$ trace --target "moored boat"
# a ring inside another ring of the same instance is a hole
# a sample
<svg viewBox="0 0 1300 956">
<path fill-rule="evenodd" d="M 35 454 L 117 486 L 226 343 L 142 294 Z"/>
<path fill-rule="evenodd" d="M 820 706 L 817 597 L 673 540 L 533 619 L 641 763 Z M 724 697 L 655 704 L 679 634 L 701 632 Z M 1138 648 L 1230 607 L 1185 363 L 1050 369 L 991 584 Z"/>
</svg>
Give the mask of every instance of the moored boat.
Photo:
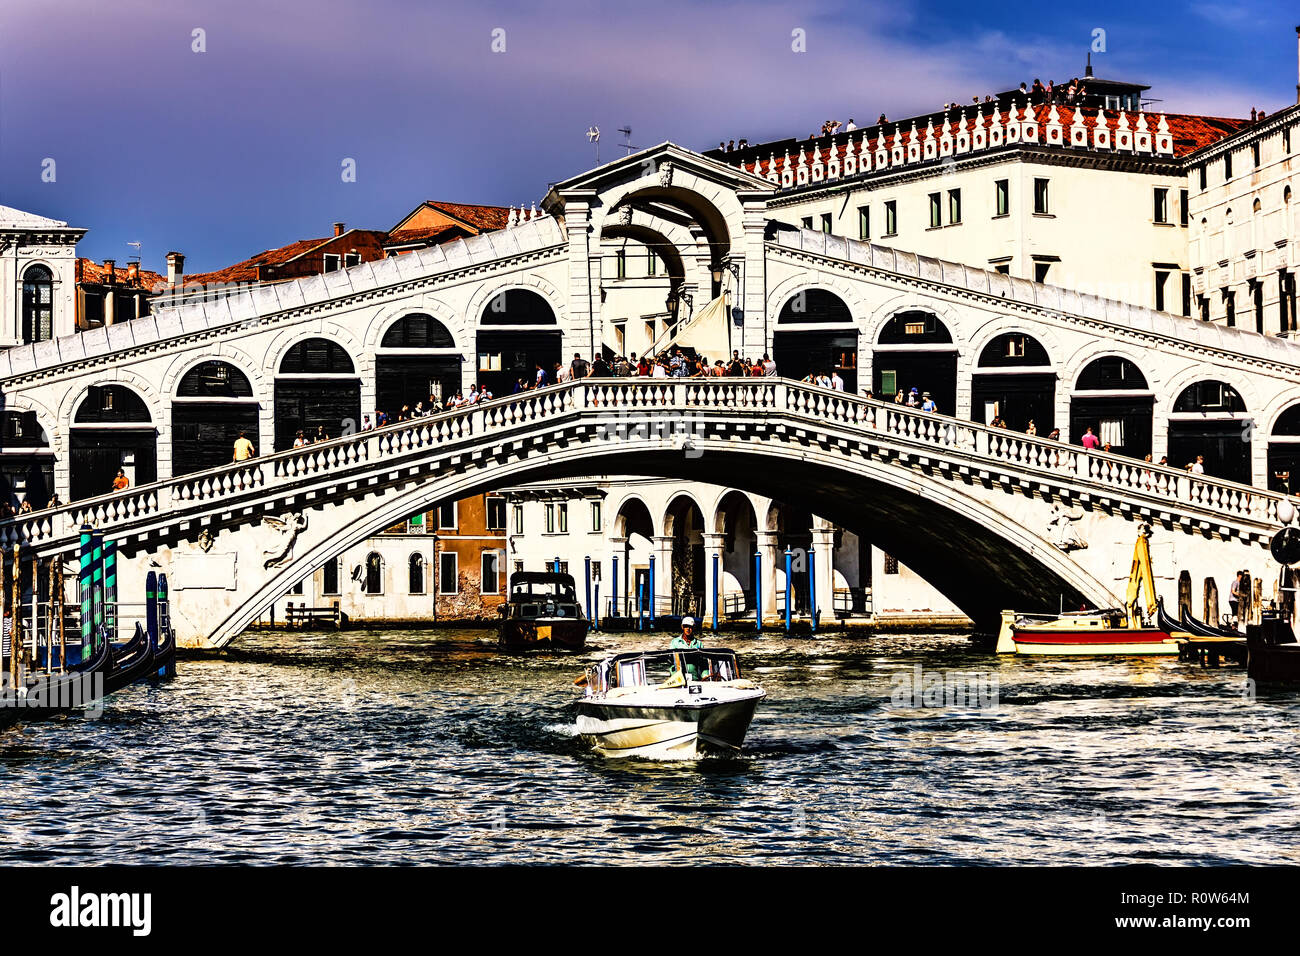
<svg viewBox="0 0 1300 956">
<path fill-rule="evenodd" d="M 535 572 L 517 571 L 510 576 L 508 601 L 501 608 L 500 646 L 513 650 L 542 649 L 581 650 L 584 646 L 589 623 L 577 599 L 575 582 L 571 575 L 555 572 Z"/>
<path fill-rule="evenodd" d="M 141 624 L 137 621 L 132 638 L 122 646 L 114 648 L 112 666 L 105 676 L 105 693 L 112 693 L 125 687 L 144 677 L 150 673 L 154 658 L 154 651 L 148 634 Z"/>
<path fill-rule="evenodd" d="M 704 756 L 736 754 L 740 749 L 759 702 L 767 695 L 758 684 L 743 677 L 734 651 L 724 649 L 642 651 L 615 655 L 591 667 L 578 682 L 585 685 L 585 696 L 577 702 L 577 731 L 580 737 L 606 758 L 633 757 L 664 760 L 689 760 Z"/>
</svg>

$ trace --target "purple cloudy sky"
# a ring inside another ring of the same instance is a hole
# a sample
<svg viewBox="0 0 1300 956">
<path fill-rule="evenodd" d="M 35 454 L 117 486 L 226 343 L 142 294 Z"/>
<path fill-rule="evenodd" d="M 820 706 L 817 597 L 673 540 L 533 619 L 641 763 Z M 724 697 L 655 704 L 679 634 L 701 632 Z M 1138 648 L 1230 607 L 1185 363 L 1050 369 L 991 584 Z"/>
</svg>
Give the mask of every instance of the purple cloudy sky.
<svg viewBox="0 0 1300 956">
<path fill-rule="evenodd" d="M 142 241 L 145 267 L 161 270 L 167 249 L 185 251 L 189 273 L 218 268 L 271 246 L 327 234 L 332 220 L 383 230 L 425 198 L 504 204 L 538 201 L 549 184 L 593 166 L 595 153 L 582 134 L 592 122 L 602 128 L 602 160 L 620 156 L 618 127 L 631 123 L 634 145 L 669 140 L 701 150 L 723 139 L 807 136 L 826 118 L 904 116 L 1032 80 L 1080 74 L 1096 28 L 1105 30 L 1106 53 L 1093 56 L 1096 74 L 1146 82 L 1169 110 L 1233 116 L 1288 106 L 1295 99 L 1297 12 L 1291 3 L 1092 2 L 1072 5 L 928 0 L 910 3 L 794 2 L 481 2 L 452 6 L 414 0 L 179 0 L 5 0 L 0 10 L 0 202 L 89 228 L 79 254 L 126 261 L 129 240 Z M 341 182 L 343 159 L 356 159 L 357 182 Z M 806 31 L 807 53 L 791 52 L 795 28 Z M 56 161 L 56 182 L 40 181 L 45 158 Z M 491 52 L 492 31 L 505 30 L 506 52 Z M 206 53 L 192 52 L 194 29 L 206 32 Z"/>
</svg>

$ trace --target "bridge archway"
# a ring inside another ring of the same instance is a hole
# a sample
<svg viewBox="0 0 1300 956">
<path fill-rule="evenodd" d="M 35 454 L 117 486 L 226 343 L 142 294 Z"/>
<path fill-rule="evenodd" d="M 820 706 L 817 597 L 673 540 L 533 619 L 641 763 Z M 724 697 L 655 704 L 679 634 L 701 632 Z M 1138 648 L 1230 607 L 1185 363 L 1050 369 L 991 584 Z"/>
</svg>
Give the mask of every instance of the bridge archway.
<svg viewBox="0 0 1300 956">
<path fill-rule="evenodd" d="M 665 536 L 671 539 L 671 563 L 668 592 L 670 596 L 672 613 L 702 616 L 704 609 L 704 598 L 706 583 L 705 551 L 703 534 L 706 529 L 703 510 L 693 497 L 685 493 L 679 493 L 670 500 L 665 510 L 664 522 Z"/>
<path fill-rule="evenodd" d="M 157 479 L 157 430 L 149 407 L 145 399 L 131 387 L 121 384 L 106 384 L 89 388 L 77 406 L 70 429 L 70 500 L 74 501 L 110 493 L 118 470 L 122 470 L 132 486 L 151 482 Z"/>
<path fill-rule="evenodd" d="M 713 531 L 723 535 L 721 550 L 721 580 L 719 589 L 722 596 L 724 613 L 737 613 L 754 609 L 754 557 L 758 548 L 758 523 L 756 511 L 749 497 L 742 492 L 732 489 L 724 493 L 714 508 Z"/>
<path fill-rule="evenodd" d="M 781 375 L 801 379 L 810 373 L 837 372 L 843 380 L 845 391 L 854 395 L 858 390 L 857 361 L 859 332 L 847 303 L 836 293 L 823 288 L 811 287 L 796 292 L 785 301 L 777 315 L 777 327 L 773 335 L 772 356 Z"/>
<path fill-rule="evenodd" d="M 554 384 L 554 366 L 562 363 L 562 336 L 555 313 L 547 299 L 534 290 L 523 288 L 506 288 L 498 291 L 489 298 L 481 313 L 476 337 L 477 355 L 477 380 L 498 397 L 514 393 L 519 379 L 529 386 L 536 384 L 538 365 L 546 374 L 545 382 Z"/>
<path fill-rule="evenodd" d="M 463 356 L 446 324 L 425 312 L 410 312 L 396 319 L 385 329 L 375 353 L 375 382 L 376 410 L 386 413 L 391 421 L 398 421 L 403 409 L 440 407 L 461 390 Z"/>
<path fill-rule="evenodd" d="M 1140 458 L 1152 453 L 1154 395 L 1144 374 L 1133 361 L 1118 355 L 1105 355 L 1093 359 L 1081 371 L 1075 383 L 1070 404 L 1070 441 L 1078 443 L 1089 427 L 1104 445 L 1109 443 L 1113 452 Z"/>
<path fill-rule="evenodd" d="M 636 613 L 639 598 L 648 608 L 649 596 L 649 557 L 655 546 L 656 528 L 650 509 L 639 496 L 630 495 L 621 502 L 615 512 L 613 525 L 616 541 L 621 543 L 621 549 L 618 553 L 621 580 L 613 581 L 616 615 L 630 616 Z"/>
<path fill-rule="evenodd" d="M 1184 388 L 1175 401 L 1169 417 L 1168 434 L 1168 456 L 1170 464 L 1176 467 L 1195 462 L 1198 456 L 1204 457 L 1204 470 L 1207 475 L 1247 483 L 1251 482 L 1251 428 L 1244 399 L 1232 386 L 1217 380 L 1201 380 Z"/>
<path fill-rule="evenodd" d="M 906 399 L 914 388 L 920 400 L 928 391 L 942 414 L 953 415 L 957 407 L 957 372 L 958 350 L 951 331 L 935 312 L 919 309 L 909 309 L 894 314 L 881 327 L 873 352 L 873 392 L 883 400 L 891 400 L 900 390 Z"/>
<path fill-rule="evenodd" d="M 1300 401 L 1284 409 L 1273 424 L 1268 437 L 1267 471 L 1270 489 L 1290 494 L 1300 491 Z"/>
<path fill-rule="evenodd" d="M 361 425 L 361 405 L 360 382 L 353 359 L 340 344 L 322 337 L 310 337 L 297 342 L 288 348 L 280 362 L 275 379 L 275 449 L 279 451 L 293 446 L 299 431 L 308 443 L 319 434 L 336 438 L 346 432 L 359 430 Z"/>
<path fill-rule="evenodd" d="M 995 418 L 1001 419 L 1009 429 L 1023 432 L 1033 420 L 1037 434 L 1046 437 L 1055 426 L 1056 373 L 1046 349 L 1034 336 L 1017 331 L 998 334 L 981 350 L 972 377 L 972 421 L 991 425 Z"/>
<path fill-rule="evenodd" d="M 16 510 L 20 509 L 24 502 L 30 502 L 32 508 L 41 508 L 47 505 L 54 490 L 54 465 L 55 455 L 49 435 L 42 426 L 36 411 L 12 408 L 3 412 L 0 436 L 0 505 L 6 504 Z"/>
<path fill-rule="evenodd" d="M 259 450 L 259 416 L 260 406 L 248 377 L 231 363 L 219 360 L 207 360 L 193 366 L 180 378 L 172 405 L 172 475 L 178 476 L 221 465 L 232 459 L 234 443 L 242 431 Z"/>
</svg>

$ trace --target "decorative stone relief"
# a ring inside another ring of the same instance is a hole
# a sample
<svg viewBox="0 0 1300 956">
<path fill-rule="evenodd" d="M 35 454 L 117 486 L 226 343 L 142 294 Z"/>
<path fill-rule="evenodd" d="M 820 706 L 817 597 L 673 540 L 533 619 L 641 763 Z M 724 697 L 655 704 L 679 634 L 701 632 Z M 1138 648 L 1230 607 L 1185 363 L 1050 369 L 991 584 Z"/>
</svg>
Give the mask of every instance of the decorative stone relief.
<svg viewBox="0 0 1300 956">
<path fill-rule="evenodd" d="M 281 540 L 277 545 L 264 551 L 264 555 L 268 556 L 264 563 L 264 568 L 281 567 L 291 559 L 293 546 L 299 533 L 307 527 L 308 519 L 306 515 L 286 512 L 279 518 L 267 518 L 263 519 L 268 526 L 280 532 Z"/>
<path fill-rule="evenodd" d="M 1052 516 L 1049 522 L 1051 543 L 1064 552 L 1085 549 L 1089 547 L 1087 543 L 1072 525 L 1082 519 L 1083 515 L 1082 511 L 1076 507 L 1065 508 L 1058 504 L 1053 507 Z"/>
</svg>

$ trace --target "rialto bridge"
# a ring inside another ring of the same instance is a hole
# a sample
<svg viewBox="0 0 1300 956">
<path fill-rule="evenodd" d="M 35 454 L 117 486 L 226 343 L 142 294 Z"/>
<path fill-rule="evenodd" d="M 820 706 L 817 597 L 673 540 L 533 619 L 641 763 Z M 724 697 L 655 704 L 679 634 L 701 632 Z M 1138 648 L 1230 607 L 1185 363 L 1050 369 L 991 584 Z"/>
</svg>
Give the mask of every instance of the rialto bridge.
<svg viewBox="0 0 1300 956">
<path fill-rule="evenodd" d="M 767 216 L 772 184 L 670 144 L 598 168 L 551 188 L 539 218 L 418 253 L 232 294 L 222 289 L 139 319 L 0 353 L 0 386 L 7 426 L 0 465 L 11 488 L 41 507 L 53 490 L 68 504 L 0 525 L 0 535 L 47 555 L 66 552 L 83 520 L 120 539 L 126 585 L 152 563 L 172 573 L 178 624 L 189 641 L 227 642 L 275 596 L 335 553 L 433 503 L 512 483 L 600 472 L 700 479 L 779 497 L 815 496 L 818 513 L 867 536 L 931 580 L 980 621 L 1005 604 L 1054 609 L 1061 600 L 1112 604 L 1138 519 L 1156 523 L 1155 551 L 1199 579 L 1262 561 L 1277 496 L 1265 490 L 1300 463 L 1300 347 L 1288 341 L 1133 307 L 988 271 L 786 226 Z M 628 237 L 662 252 L 670 300 L 700 303 L 725 288 L 732 294 L 731 348 L 751 357 L 770 351 L 785 377 L 835 367 L 857 393 L 929 392 L 939 404 L 935 415 L 783 382 L 591 382 L 510 396 L 512 382 L 532 369 L 620 347 L 647 312 L 634 312 L 607 255 L 609 245 Z M 498 396 L 491 404 L 377 430 L 361 430 L 365 417 L 485 381 Z M 610 436 L 609 417 L 626 409 L 631 421 L 686 423 L 688 433 Z M 228 465 L 231 439 L 243 429 L 262 455 L 252 463 Z M 1112 445 L 1112 453 L 1084 454 L 1076 443 L 1086 427 Z M 105 494 L 119 465 L 135 477 L 129 491 Z M 328 434 L 329 442 L 292 450 L 298 430 Z M 1204 455 L 1206 476 L 1181 469 Z M 1038 439 L 1016 434 L 1033 419 Z M 984 427 L 995 416 L 1011 428 Z"/>
</svg>

